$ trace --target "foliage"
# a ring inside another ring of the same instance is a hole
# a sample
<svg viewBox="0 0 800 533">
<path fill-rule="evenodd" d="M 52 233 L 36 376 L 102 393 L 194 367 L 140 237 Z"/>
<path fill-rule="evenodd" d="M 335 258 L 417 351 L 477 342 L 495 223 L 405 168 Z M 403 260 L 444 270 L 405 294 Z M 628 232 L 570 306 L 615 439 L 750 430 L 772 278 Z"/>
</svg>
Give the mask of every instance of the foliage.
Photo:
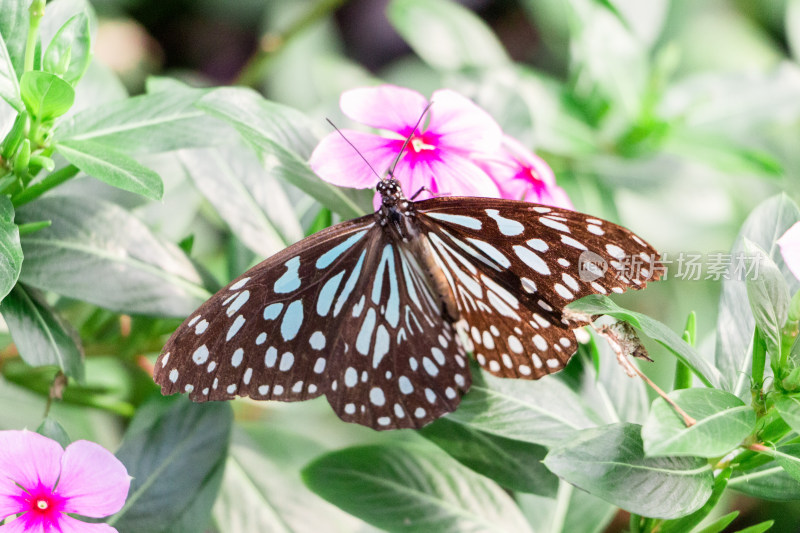
<svg viewBox="0 0 800 533">
<path fill-rule="evenodd" d="M 119 447 L 117 455 L 135 479 L 125 508 L 107 521 L 121 532 L 158 531 L 469 531 L 602 532 L 620 508 L 631 513 L 631 532 L 740 531 L 766 531 L 779 514 L 743 524 L 729 507 L 731 493 L 779 501 L 800 499 L 800 283 L 787 267 L 775 242 L 799 219 L 797 174 L 800 68 L 745 30 L 753 23 L 733 7 L 724 13 L 739 23 L 734 36 L 712 27 L 732 58 L 754 68 L 746 75 L 712 53 L 674 22 L 708 14 L 683 2 L 603 0 L 527 0 L 520 3 L 541 34 L 546 61 L 536 66 L 512 58 L 488 23 L 450 0 L 391 0 L 385 15 L 415 55 L 372 76 L 331 46 L 327 22 L 337 2 L 300 2 L 291 9 L 308 10 L 294 26 L 264 28 L 287 38 L 278 48 L 257 53 L 240 79 L 253 81 L 271 97 L 242 86 L 195 88 L 175 78 L 149 78 L 144 94 L 129 97 L 106 67 L 91 58 L 98 25 L 92 6 L 77 0 L 0 0 L 0 311 L 7 327 L 0 356 L 0 392 L 2 429 L 33 427 L 65 444 L 80 437 Z M 640 332 L 658 365 L 652 375 L 665 389 L 674 366 L 676 386 L 666 396 L 695 422 L 689 425 L 665 399 L 649 397 L 641 381 L 626 377 L 603 338 L 593 335 L 563 372 L 536 382 L 496 379 L 473 368 L 474 385 L 455 413 L 419 431 L 382 435 L 342 426 L 319 401 L 297 406 L 201 405 L 161 397 L 151 379 L 152 362 L 171 330 L 213 292 L 248 266 L 314 230 L 371 211 L 371 192 L 340 189 L 318 179 L 306 161 L 325 131 L 321 116 L 336 111 L 339 90 L 372 83 L 376 77 L 420 90 L 452 87 L 487 109 L 502 127 L 547 160 L 578 209 L 624 223 L 667 252 L 724 249 L 723 255 L 745 253 L 759 266 L 759 276 L 713 284 L 670 279 L 626 298 L 590 297 L 572 305 L 573 311 L 613 317 Z M 795 55 L 800 37 L 800 3 L 789 1 L 784 32 Z M 694 307 L 698 310 L 682 333 L 672 327 Z M 315 77 L 328 72 L 323 88 Z"/>
</svg>

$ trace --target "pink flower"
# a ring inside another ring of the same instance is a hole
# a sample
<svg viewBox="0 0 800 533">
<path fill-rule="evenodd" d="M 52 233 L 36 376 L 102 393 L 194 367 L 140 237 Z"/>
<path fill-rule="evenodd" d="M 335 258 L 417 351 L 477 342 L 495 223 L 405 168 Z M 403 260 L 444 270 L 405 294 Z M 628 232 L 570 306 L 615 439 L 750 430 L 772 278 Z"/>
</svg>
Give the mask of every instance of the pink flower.
<svg viewBox="0 0 800 533">
<path fill-rule="evenodd" d="M 502 134 L 500 128 L 488 114 L 466 98 L 451 90 L 438 90 L 432 96 L 433 105 L 406 147 L 405 153 L 395 168 L 394 175 L 400 182 L 406 195 L 411 196 L 423 187 L 428 188 L 417 199 L 438 195 L 464 195 L 498 197 L 500 193 L 495 183 L 473 160 L 474 153 L 494 153 L 499 149 Z M 355 89 L 344 92 L 340 99 L 340 108 L 351 119 L 382 131 L 381 135 L 348 130 L 342 132 L 379 174 L 388 170 L 396 158 L 405 139 L 412 133 L 428 102 L 422 95 L 412 90 L 390 85 Z M 359 188 L 375 187 L 378 179 L 355 151 L 336 131 L 323 138 L 310 157 L 311 168 L 323 179 L 335 185 Z"/>
<path fill-rule="evenodd" d="M 75 441 L 64 450 L 57 442 L 36 433 L 27 431 L 0 431 L 0 521 L 14 515 L 20 515 L 0 527 L 0 533 L 114 533 L 116 529 L 106 524 L 91 524 L 71 518 L 67 513 L 97 518 L 108 516 L 120 510 L 125 502 L 131 481 L 123 464 L 100 445 L 86 441 Z"/>
<path fill-rule="evenodd" d="M 779 245 L 784 261 L 791 272 L 800 280 L 800 222 L 797 222 L 778 239 L 777 244 Z"/>
<path fill-rule="evenodd" d="M 570 209 L 575 209 L 565 191 L 556 185 L 554 173 L 543 159 L 532 153 L 513 138 L 504 135 L 502 148 L 498 155 L 479 159 L 478 163 L 494 180 L 498 185 L 502 198 L 532 202 Z"/>
</svg>

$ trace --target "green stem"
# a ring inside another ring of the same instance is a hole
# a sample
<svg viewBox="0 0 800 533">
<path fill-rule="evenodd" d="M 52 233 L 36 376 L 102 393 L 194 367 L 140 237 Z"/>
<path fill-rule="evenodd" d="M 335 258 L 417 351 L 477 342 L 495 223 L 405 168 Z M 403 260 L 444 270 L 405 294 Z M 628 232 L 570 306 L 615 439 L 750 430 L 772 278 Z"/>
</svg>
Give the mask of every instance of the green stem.
<svg viewBox="0 0 800 533">
<path fill-rule="evenodd" d="M 31 234 L 51 226 L 53 221 L 47 220 L 43 221 L 33 222 L 31 223 L 21 224 L 18 226 L 19 236 L 27 235 Z"/>
<path fill-rule="evenodd" d="M 676 367 L 674 381 L 674 390 L 686 389 L 691 387 L 692 381 L 692 373 L 689 367 L 679 360 L 676 360 Z M 693 310 L 689 315 L 684 329 L 683 340 L 692 347 L 696 347 L 696 314 Z"/>
<path fill-rule="evenodd" d="M 754 331 L 753 340 L 753 346 L 752 369 L 751 374 L 755 387 L 759 389 L 762 387 L 766 362 L 766 347 L 758 327 L 756 327 Z"/>
<path fill-rule="evenodd" d="M 17 182 L 18 178 L 13 173 L 9 173 L 0 177 L 0 194 L 7 193 L 5 192 L 12 187 Z"/>
<path fill-rule="evenodd" d="M 629 524 L 629 529 L 630 533 L 641 533 L 641 516 L 638 515 L 631 512 Z"/>
<path fill-rule="evenodd" d="M 29 10 L 30 15 L 29 20 L 29 28 L 27 38 L 24 62 L 24 72 L 33 70 L 34 64 L 34 59 L 39 30 L 40 22 L 44 14 L 46 0 L 33 0 Z"/>
<path fill-rule="evenodd" d="M 756 326 L 753 337 L 752 367 L 751 371 L 752 381 L 752 385 L 751 392 L 753 401 L 752 405 L 756 408 L 758 415 L 760 407 L 763 403 L 762 397 L 763 393 L 762 389 L 764 380 L 764 376 L 766 361 L 766 346 L 761 335 L 759 328 Z"/>
<path fill-rule="evenodd" d="M 673 390 L 681 390 L 690 388 L 692 384 L 693 375 L 690 368 L 679 360 L 677 360 L 676 365 Z"/>
<path fill-rule="evenodd" d="M 51 189 L 69 180 L 79 173 L 79 169 L 73 165 L 67 165 L 67 166 L 55 171 L 43 179 L 42 181 L 31 186 L 12 197 L 12 203 L 14 207 L 18 207 L 35 199 Z"/>
<path fill-rule="evenodd" d="M 236 80 L 235 84 L 243 85 L 252 87 L 259 83 L 266 68 L 273 57 L 293 38 L 318 21 L 325 18 L 350 0 L 320 0 L 302 16 L 295 21 L 281 34 L 269 33 L 264 35 L 257 51 L 248 61 Z"/>
</svg>

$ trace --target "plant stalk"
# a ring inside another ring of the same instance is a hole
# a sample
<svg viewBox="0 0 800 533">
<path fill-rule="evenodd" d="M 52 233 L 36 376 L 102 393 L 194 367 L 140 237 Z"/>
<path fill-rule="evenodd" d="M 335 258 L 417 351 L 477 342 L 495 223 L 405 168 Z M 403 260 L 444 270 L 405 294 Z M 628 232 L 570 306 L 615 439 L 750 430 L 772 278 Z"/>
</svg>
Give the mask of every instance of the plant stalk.
<svg viewBox="0 0 800 533">
<path fill-rule="evenodd" d="M 36 199 L 51 189 L 67 181 L 77 175 L 80 169 L 73 165 L 68 165 L 55 171 L 46 177 L 40 182 L 33 185 L 18 193 L 12 197 L 12 202 L 14 207 L 18 207 Z"/>
<path fill-rule="evenodd" d="M 39 28 L 41 20 L 44 15 L 45 5 L 45 0 L 33 0 L 29 10 L 29 27 L 26 44 L 24 63 L 24 72 L 33 70 L 36 47 L 38 40 Z"/>
<path fill-rule="evenodd" d="M 350 0 L 322 0 L 317 3 L 302 16 L 296 20 L 284 31 L 280 33 L 267 33 L 262 37 L 257 51 L 248 61 L 235 81 L 235 84 L 253 87 L 258 84 L 266 68 L 273 57 L 286 46 L 289 41 L 315 23 L 324 18 L 348 2 Z"/>
</svg>

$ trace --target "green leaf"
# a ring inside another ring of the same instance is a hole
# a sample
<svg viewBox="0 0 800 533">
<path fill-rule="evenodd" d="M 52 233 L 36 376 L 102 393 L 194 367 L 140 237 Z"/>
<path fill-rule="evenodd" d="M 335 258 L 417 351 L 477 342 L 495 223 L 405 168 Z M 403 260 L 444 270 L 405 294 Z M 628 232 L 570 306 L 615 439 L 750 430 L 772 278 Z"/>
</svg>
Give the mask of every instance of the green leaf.
<svg viewBox="0 0 800 533">
<path fill-rule="evenodd" d="M 649 458 L 645 456 L 641 436 L 641 426 L 633 424 L 615 424 L 608 426 L 584 430 L 564 446 L 552 449 L 545 459 L 545 465 L 560 477 L 582 489 L 630 512 L 649 517 L 666 518 L 675 518 L 687 515 L 701 508 L 712 494 L 713 478 L 711 468 L 705 460 L 692 457 L 667 457 Z"/>
<path fill-rule="evenodd" d="M 744 249 L 757 265 L 758 271 L 753 277 L 746 280 L 747 295 L 755 322 L 765 343 L 770 356 L 770 364 L 776 376 L 783 377 L 778 364 L 782 361 L 781 356 L 782 328 L 787 319 L 790 299 L 788 286 L 776 264 L 769 257 L 763 249 L 745 237 L 743 241 Z"/>
<path fill-rule="evenodd" d="M 113 148 L 124 147 L 126 154 L 159 153 L 178 149 L 211 146 L 230 140 L 233 133 L 225 124 L 208 116 L 194 105 L 197 100 L 209 91 L 186 88 L 176 89 L 124 99 L 89 108 L 57 125 L 53 136 L 57 142 L 70 141 L 94 141 Z"/>
<path fill-rule="evenodd" d="M 50 365 L 58 366 L 66 375 L 82 381 L 84 376 L 83 353 L 79 337 L 69 324 L 60 318 L 54 309 L 35 291 L 17 284 L 0 305 L 0 312 L 5 320 L 22 359 L 28 364 L 34 367 Z"/>
<path fill-rule="evenodd" d="M 788 0 L 786 10 L 786 37 L 791 51 L 795 61 L 800 60 L 800 0 Z"/>
<path fill-rule="evenodd" d="M 603 533 L 607 528 L 620 509 L 562 480 L 559 485 L 558 493 L 556 499 L 522 493 L 515 494 L 515 498 L 523 513 L 534 531 L 552 533 Z"/>
<path fill-rule="evenodd" d="M 75 92 L 71 85 L 57 76 L 48 72 L 38 71 L 24 72 L 20 80 L 21 97 L 31 116 L 40 121 L 48 121 L 63 115 L 72 107 L 75 97 Z"/>
<path fill-rule="evenodd" d="M 333 211 L 348 219 L 364 215 L 367 211 L 342 190 L 319 179 L 311 170 L 306 161 L 316 143 L 316 137 L 312 132 L 308 119 L 296 110 L 265 100 L 255 92 L 239 88 L 227 88 L 213 91 L 202 98 L 198 103 L 198 107 L 234 126 L 245 140 L 256 149 L 264 161 L 267 171 L 271 172 L 305 192 Z"/>
<path fill-rule="evenodd" d="M 730 513 L 721 517 L 710 524 L 706 527 L 698 531 L 697 533 L 722 533 L 729 524 L 738 517 L 740 511 L 734 511 Z M 679 533 L 686 530 L 680 530 L 675 533 Z"/>
<path fill-rule="evenodd" d="M 786 444 L 788 445 L 781 446 L 771 454 L 779 465 L 792 477 L 796 480 L 800 482 L 800 444 Z"/>
<path fill-rule="evenodd" d="M 133 479 L 127 501 L 122 510 L 107 521 L 120 531 L 146 531 L 150 533 L 175 533 L 204 531 L 210 517 L 210 505 L 218 491 L 229 443 L 233 417 L 229 403 L 218 403 L 194 404 L 183 396 L 168 400 L 160 398 L 141 407 L 125 435 L 122 445 L 116 455 L 126 467 Z M 198 499 L 207 505 L 203 508 L 197 508 Z M 196 511 L 193 517 L 187 510 Z"/>
<path fill-rule="evenodd" d="M 72 140 L 56 143 L 56 150 L 66 159 L 87 174 L 115 187 L 133 192 L 152 199 L 159 200 L 163 197 L 163 183 L 159 175 L 126 155 L 111 148 L 106 145 L 91 141 L 81 141 Z"/>
<path fill-rule="evenodd" d="M 681 416 L 663 399 L 659 398 L 654 401 L 648 418 L 642 431 L 645 452 L 647 456 L 696 456 L 709 458 L 725 455 L 740 444 L 755 428 L 756 416 L 753 410 L 733 394 L 718 389 L 695 388 L 673 391 L 668 396 L 690 416 L 696 420 L 696 424 L 686 427 Z"/>
<path fill-rule="evenodd" d="M 558 486 L 558 478 L 549 472 L 541 462 L 547 453 L 547 449 L 539 445 L 492 435 L 453 421 L 446 417 L 418 430 L 422 435 L 440 447 L 451 456 L 470 469 L 495 481 L 503 487 L 514 491 L 532 493 L 544 496 L 555 497 Z"/>
<path fill-rule="evenodd" d="M 775 406 L 782 419 L 796 432 L 800 433 L 800 395 L 793 395 L 789 396 L 780 396 L 775 401 Z"/>
<path fill-rule="evenodd" d="M 642 99 L 646 92 L 646 83 L 650 60 L 647 49 L 632 31 L 634 24 L 629 28 L 619 16 L 595 2 L 570 2 L 566 7 L 572 34 L 569 43 L 571 69 L 574 78 L 579 79 L 573 85 L 571 96 L 582 109 L 590 122 L 598 122 L 610 112 L 623 113 L 626 120 L 636 120 L 642 108 Z M 608 61 L 608 57 L 614 57 L 615 61 Z M 654 6 L 652 11 L 657 12 L 658 8 Z"/>
<path fill-rule="evenodd" d="M 768 520 L 752 526 L 747 527 L 738 531 L 733 533 L 762 533 L 770 529 L 774 524 L 775 520 Z"/>
<path fill-rule="evenodd" d="M 692 130 L 682 129 L 681 134 L 689 133 L 694 141 L 707 142 L 721 150 L 725 147 L 737 149 L 750 148 L 762 153 L 765 147 L 769 158 L 778 152 L 755 140 L 765 135 L 764 128 L 773 129 L 777 123 L 774 109 L 781 109 L 781 120 L 791 120 L 800 114 L 800 103 L 796 98 L 800 85 L 800 67 L 792 61 L 781 61 L 785 56 L 775 48 L 767 52 L 770 56 L 758 75 L 754 75 L 745 68 L 730 69 L 717 65 L 718 71 L 692 76 L 684 76 L 680 81 L 669 84 L 659 106 L 659 114 L 669 122 L 677 125 L 690 124 Z M 693 24 L 701 25 L 709 31 L 722 30 L 716 36 L 720 44 L 745 43 L 748 39 L 739 32 L 729 40 L 722 33 L 738 23 L 724 12 L 706 11 L 704 17 L 697 17 Z M 740 67 L 744 65 L 742 54 L 733 50 L 730 45 L 723 48 Z M 740 52 L 756 52 L 755 47 L 740 48 Z M 730 91 L 729 87 L 737 87 L 735 92 Z"/>
<path fill-rule="evenodd" d="M 574 356 L 569 364 L 577 366 L 580 361 L 578 384 L 573 387 L 585 403 L 601 416 L 604 423 L 613 423 L 624 421 L 643 424 L 648 414 L 650 401 L 648 400 L 646 386 L 642 380 L 629 378 L 626 373 L 621 371 L 617 358 L 606 339 L 599 339 L 593 332 L 591 342 Z M 572 369 L 568 369 L 558 377 L 565 378 Z M 597 350 L 592 354 L 591 349 Z"/>
<path fill-rule="evenodd" d="M 20 274 L 23 260 L 23 252 L 21 247 L 18 227 L 14 222 L 15 215 L 13 207 L 8 197 L 0 194 L 0 303 L 15 285 Z"/>
<path fill-rule="evenodd" d="M 738 279 L 723 280 L 718 313 L 715 358 L 715 365 L 723 375 L 723 388 L 742 398 L 749 396 L 751 372 L 752 341 L 755 322 L 748 305 L 747 287 Z M 786 267 L 776 243 L 777 239 L 800 219 L 800 209 L 787 195 L 781 194 L 762 202 L 747 218 L 731 251 L 732 257 L 744 253 L 744 238 L 748 239 L 765 250 L 781 271 L 792 293 L 800 289 L 800 284 Z"/>
<path fill-rule="evenodd" d="M 200 486 L 192 502 L 177 515 L 167 531 L 170 533 L 177 532 L 193 533 L 199 531 L 205 531 L 211 519 L 210 512 L 219 494 L 226 467 L 226 462 L 223 458 L 216 464 Z"/>
<path fill-rule="evenodd" d="M 456 411 L 448 415 L 448 419 L 486 433 L 521 441 L 548 446 L 555 445 L 573 436 L 576 430 L 595 426 L 602 421 L 586 404 L 580 396 L 558 379 L 548 377 L 534 382 L 497 378 L 473 367 L 473 384 Z"/>
<path fill-rule="evenodd" d="M 714 488 L 711 496 L 701 508 L 694 512 L 684 517 L 662 523 L 658 533 L 683 533 L 691 530 L 698 525 L 713 511 L 726 489 L 731 473 L 731 469 L 725 469 L 718 474 L 714 479 Z M 734 511 L 733 517 L 720 528 L 720 531 L 726 527 L 739 513 Z"/>
<path fill-rule="evenodd" d="M 18 0 L 0 0 L 0 33 L 5 41 L 7 51 L 14 69 L 18 77 L 22 75 L 24 68 L 24 61 L 25 51 L 29 22 L 29 2 L 25 2 Z"/>
<path fill-rule="evenodd" d="M 15 109 L 18 113 L 24 111 L 25 107 L 21 99 L 19 83 L 8 53 L 5 42 L 1 33 L 0 36 L 0 97 Z"/>
<path fill-rule="evenodd" d="M 751 148 L 725 138 L 724 134 L 718 135 L 705 131 L 682 127 L 672 127 L 663 148 L 665 152 L 672 153 L 685 158 L 699 160 L 730 174 L 752 174 L 773 178 L 782 176 L 785 172 L 780 161 L 768 151 Z"/>
<path fill-rule="evenodd" d="M 306 462 L 323 450 L 296 434 L 285 433 L 264 427 L 268 431 L 256 431 L 257 437 L 235 428 L 225 470 L 225 475 L 218 499 L 214 506 L 213 515 L 220 530 L 229 533 L 243 533 L 285 531 L 313 533 L 321 531 L 343 533 L 359 530 L 364 524 L 336 508 L 309 491 L 302 483 L 297 473 L 296 460 L 307 455 L 313 447 L 314 455 L 306 458 Z"/>
<path fill-rule="evenodd" d="M 43 57 L 43 66 L 45 70 L 60 76 L 67 82 L 75 86 L 85 73 L 91 60 L 91 39 L 89 17 L 84 11 L 71 17 L 58 31 L 48 45 Z"/>
<path fill-rule="evenodd" d="M 186 171 L 202 194 L 213 206 L 240 240 L 258 255 L 267 257 L 303 238 L 303 230 L 293 209 L 294 205 L 272 174 L 267 172 L 252 152 L 242 147 L 180 151 L 178 156 Z"/>
<path fill-rule="evenodd" d="M 311 490 L 346 511 L 378 527 L 391 532 L 406 532 L 455 531 L 524 533 L 530 529 L 511 498 L 493 482 L 472 472 L 433 446 L 400 442 L 384 445 L 354 447 L 327 454 L 316 460 L 304 469 L 302 477 Z"/>
<path fill-rule="evenodd" d="M 465 7 L 448 0 L 392 0 L 388 7 L 387 15 L 394 28 L 423 60 L 437 70 L 461 70 L 493 67 L 510 63 L 502 45 L 487 24 Z"/>
<path fill-rule="evenodd" d="M 36 430 L 36 432 L 57 442 L 65 449 L 71 442 L 68 434 L 61 424 L 57 421 L 49 416 L 47 416 Z"/>
<path fill-rule="evenodd" d="M 20 278 L 24 282 L 38 288 L 92 303 L 119 312 L 184 318 L 211 295 L 201 286 L 201 277 L 192 264 L 177 247 L 158 238 L 139 220 L 118 206 L 88 197 L 50 195 L 19 208 L 17 218 L 20 223 L 50 219 L 52 226 L 22 238 L 22 247 L 26 257 Z"/>
<path fill-rule="evenodd" d="M 729 488 L 757 498 L 780 501 L 790 501 L 800 499 L 800 483 L 791 476 L 778 464 L 774 460 L 766 464 L 745 472 L 735 472 L 728 484 Z"/>
<path fill-rule="evenodd" d="M 665 325 L 645 315 L 619 307 L 616 303 L 607 297 L 600 295 L 591 295 L 569 305 L 569 309 L 593 315 L 607 315 L 630 324 L 661 344 L 675 355 L 685 364 L 690 367 L 699 378 L 707 385 L 718 387 L 722 379 L 718 370 L 711 365 L 692 347 Z"/>
</svg>

